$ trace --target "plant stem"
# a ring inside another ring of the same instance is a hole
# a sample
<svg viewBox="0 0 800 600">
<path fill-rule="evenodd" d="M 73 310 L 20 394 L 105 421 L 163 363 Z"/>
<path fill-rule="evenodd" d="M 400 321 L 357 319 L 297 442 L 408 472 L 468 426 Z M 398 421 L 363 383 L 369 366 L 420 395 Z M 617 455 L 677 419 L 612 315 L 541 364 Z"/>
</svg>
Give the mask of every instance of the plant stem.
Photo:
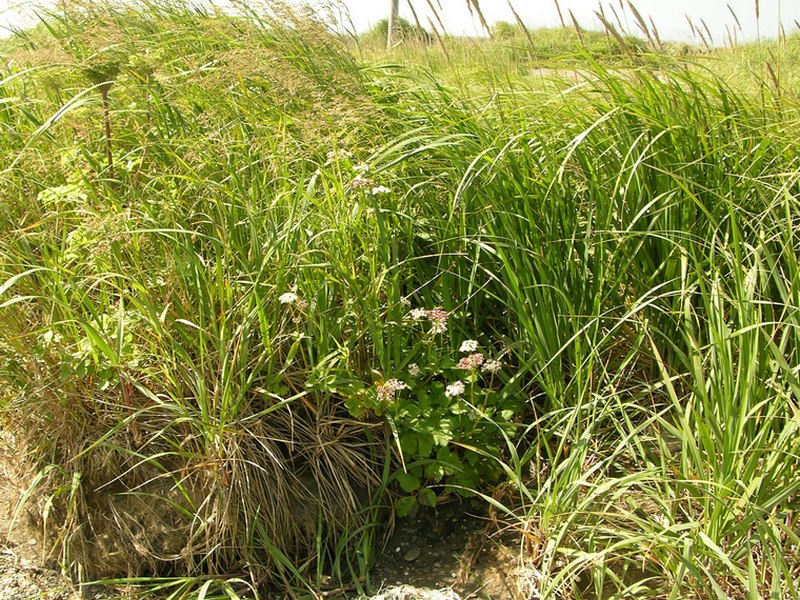
<svg viewBox="0 0 800 600">
<path fill-rule="evenodd" d="M 113 158 L 111 132 L 110 111 L 108 96 L 108 87 L 102 87 L 100 91 L 102 96 L 104 118 L 105 136 L 105 145 L 107 164 L 110 176 L 113 180 L 115 177 L 113 162 Z"/>
</svg>

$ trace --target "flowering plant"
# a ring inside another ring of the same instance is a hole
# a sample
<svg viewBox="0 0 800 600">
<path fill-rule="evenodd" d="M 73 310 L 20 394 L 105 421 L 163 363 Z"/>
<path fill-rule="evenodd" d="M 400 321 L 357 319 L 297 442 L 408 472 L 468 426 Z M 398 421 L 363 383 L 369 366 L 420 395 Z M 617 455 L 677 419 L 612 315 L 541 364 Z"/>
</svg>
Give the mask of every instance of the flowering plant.
<svg viewBox="0 0 800 600">
<path fill-rule="evenodd" d="M 503 373 L 503 362 L 488 352 L 482 352 L 480 343 L 473 339 L 463 340 L 455 353 L 448 337 L 448 322 L 452 315 L 441 307 L 410 309 L 402 326 L 411 330 L 404 364 L 398 366 L 393 377 L 379 380 L 371 387 L 360 390 L 349 398 L 347 405 L 353 416 L 361 418 L 370 413 L 384 417 L 390 425 L 402 466 L 395 474 L 395 479 L 406 495 L 395 505 L 399 514 L 407 514 L 419 504 L 434 504 L 437 496 L 428 486 L 432 484 L 451 484 L 461 494 L 501 475 L 498 463 L 486 456 L 498 456 L 503 445 L 503 435 L 514 436 L 516 428 L 514 420 L 525 409 L 520 395 L 511 394 Z"/>
</svg>

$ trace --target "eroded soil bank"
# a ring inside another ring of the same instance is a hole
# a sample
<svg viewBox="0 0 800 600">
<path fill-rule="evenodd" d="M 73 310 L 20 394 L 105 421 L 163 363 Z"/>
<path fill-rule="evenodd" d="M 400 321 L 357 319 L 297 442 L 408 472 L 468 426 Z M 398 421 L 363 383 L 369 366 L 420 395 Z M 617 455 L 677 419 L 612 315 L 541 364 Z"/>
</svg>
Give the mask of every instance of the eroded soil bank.
<svg viewBox="0 0 800 600">
<path fill-rule="evenodd" d="M 510 543 L 498 537 L 498 524 L 479 500 L 454 498 L 435 509 L 423 508 L 414 515 L 396 520 L 384 544 L 379 547 L 375 565 L 370 574 L 374 600 L 456 600 L 463 598 L 511 599 L 519 596 L 524 578 L 518 568 L 518 556 Z M 44 499 L 29 498 L 20 510 L 19 505 L 36 474 L 20 466 L 12 440 L 5 439 L 0 450 L 0 600 L 29 600 L 33 598 L 52 600 L 82 600 L 120 597 L 125 591 L 94 586 L 81 589 L 71 583 L 54 558 L 46 558 L 40 522 L 46 508 Z M 353 598 L 358 595 L 351 589 L 332 589 L 321 593 L 322 598 Z"/>
</svg>

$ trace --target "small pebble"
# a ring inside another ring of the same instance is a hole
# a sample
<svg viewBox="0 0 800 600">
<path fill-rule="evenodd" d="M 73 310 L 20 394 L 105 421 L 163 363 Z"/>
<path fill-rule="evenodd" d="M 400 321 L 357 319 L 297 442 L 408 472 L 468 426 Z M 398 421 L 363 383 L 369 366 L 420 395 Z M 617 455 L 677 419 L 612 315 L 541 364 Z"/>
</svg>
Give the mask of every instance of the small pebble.
<svg viewBox="0 0 800 600">
<path fill-rule="evenodd" d="M 403 557 L 405 561 L 409 562 L 413 562 L 421 556 L 421 550 L 417 547 L 412 547 L 409 551 L 405 553 Z"/>
</svg>

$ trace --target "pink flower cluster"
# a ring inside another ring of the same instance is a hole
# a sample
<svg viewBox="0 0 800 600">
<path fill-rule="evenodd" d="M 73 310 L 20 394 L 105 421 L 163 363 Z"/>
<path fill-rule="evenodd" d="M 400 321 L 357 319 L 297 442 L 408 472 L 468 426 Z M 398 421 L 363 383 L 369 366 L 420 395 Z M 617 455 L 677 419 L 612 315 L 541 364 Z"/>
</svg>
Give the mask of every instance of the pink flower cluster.
<svg viewBox="0 0 800 600">
<path fill-rule="evenodd" d="M 482 353 L 474 353 L 460 359 L 457 365 L 457 368 L 463 370 L 471 370 L 476 369 L 481 366 L 484 362 L 485 358 Z"/>
<path fill-rule="evenodd" d="M 447 320 L 450 314 L 441 307 L 436 307 L 428 310 L 420 308 L 417 308 L 410 311 L 409 316 L 410 320 L 419 320 L 426 319 L 431 322 L 432 326 L 430 332 L 433 335 L 446 333 L 447 329 Z"/>
<path fill-rule="evenodd" d="M 426 310 L 426 315 L 429 320 L 434 321 L 447 321 L 449 315 L 447 311 L 446 311 L 440 307 L 436 307 L 427 311 Z"/>
<path fill-rule="evenodd" d="M 374 185 L 374 181 L 359 174 L 351 182 L 351 187 L 354 189 L 361 189 L 370 187 Z"/>
<path fill-rule="evenodd" d="M 397 379 L 391 379 L 376 387 L 379 402 L 387 403 L 393 401 L 397 392 L 408 388 L 407 384 Z"/>
</svg>

